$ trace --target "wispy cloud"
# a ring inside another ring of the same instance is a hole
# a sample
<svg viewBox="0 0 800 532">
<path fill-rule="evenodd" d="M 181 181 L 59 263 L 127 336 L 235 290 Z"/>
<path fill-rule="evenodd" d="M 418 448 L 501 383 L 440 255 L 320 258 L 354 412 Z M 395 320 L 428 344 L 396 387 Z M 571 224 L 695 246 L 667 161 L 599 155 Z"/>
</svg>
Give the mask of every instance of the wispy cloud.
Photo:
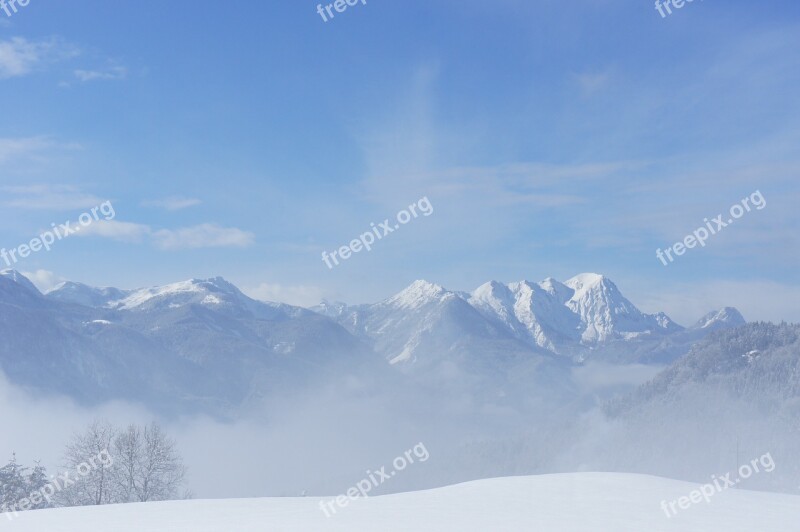
<svg viewBox="0 0 800 532">
<path fill-rule="evenodd" d="M 647 164 L 633 161 L 616 161 L 610 162 L 576 163 L 555 164 L 533 162 L 509 164 L 485 167 L 453 167 L 442 171 L 420 174 L 414 178 L 441 196 L 454 195 L 468 192 L 477 193 L 476 198 L 483 202 L 489 202 L 499 204 L 530 204 L 542 207 L 555 207 L 586 203 L 589 198 L 580 184 L 614 177 L 643 168 Z"/>
<path fill-rule="evenodd" d="M 142 206 L 147 207 L 152 207 L 161 208 L 170 211 L 175 211 L 199 205 L 203 202 L 197 198 L 174 197 L 165 198 L 156 200 L 150 200 L 142 202 Z"/>
<path fill-rule="evenodd" d="M 173 230 L 164 229 L 154 232 L 153 236 L 157 246 L 163 249 L 182 249 L 216 247 L 247 247 L 253 244 L 255 239 L 254 234 L 237 228 L 226 228 L 213 224 L 208 223 L 195 226 Z"/>
<path fill-rule="evenodd" d="M 83 209 L 94 207 L 106 200 L 94 195 L 80 191 L 76 186 L 56 184 L 58 185 L 41 185 L 7 186 L 0 187 L 0 191 L 9 196 L 2 204 L 6 207 L 28 210 L 46 210 L 61 211 Z"/>
<path fill-rule="evenodd" d="M 75 234 L 81 236 L 95 236 L 125 242 L 140 242 L 146 237 L 152 234 L 152 230 L 148 225 L 112 220 L 101 220 L 80 228 L 81 232 Z"/>
<path fill-rule="evenodd" d="M 324 291 L 320 288 L 313 286 L 298 285 L 292 286 L 283 285 L 275 283 L 262 283 L 255 287 L 244 288 L 243 292 L 255 299 L 263 301 L 284 303 L 297 306 L 306 307 L 310 307 L 319 304 L 325 296 Z"/>
<path fill-rule="evenodd" d="M 140 242 L 144 240 L 150 241 L 157 247 L 164 250 L 192 249 L 222 247 L 248 247 L 255 242 L 255 234 L 236 228 L 223 227 L 216 224 L 207 223 L 189 227 L 174 229 L 154 229 L 149 225 L 113 220 L 96 222 L 81 229 L 79 236 L 92 236 L 127 242 Z"/>
<path fill-rule="evenodd" d="M 105 70 L 86 70 L 78 69 L 73 71 L 74 76 L 81 82 L 109 80 L 118 80 L 125 79 L 128 73 L 127 68 L 120 66 L 115 66 Z"/>
<path fill-rule="evenodd" d="M 0 41 L 0 79 L 5 79 L 24 76 L 29 74 L 49 63 L 71 58 L 80 54 L 79 49 L 72 45 L 63 42 L 57 39 L 52 39 L 37 41 L 30 41 L 22 37 L 13 37 L 7 40 Z"/>
<path fill-rule="evenodd" d="M 577 157 L 567 161 L 531 160 L 482 166 L 464 166 L 453 163 L 464 157 L 453 157 L 446 154 L 468 152 L 474 141 L 436 121 L 436 88 L 439 72 L 436 66 L 422 65 L 412 74 L 409 88 L 397 98 L 390 112 L 368 123 L 359 135 L 367 172 L 362 184 L 364 196 L 372 202 L 394 204 L 398 196 L 409 195 L 409 189 L 416 190 L 418 194 L 428 194 L 457 201 L 469 215 L 486 206 L 524 205 L 546 208 L 585 204 L 593 199 L 595 192 L 586 183 L 595 185 L 640 171 L 648 166 L 648 161 L 592 157 Z M 576 79 L 585 88 L 595 90 L 609 82 L 610 73 L 577 74 Z"/>
<path fill-rule="evenodd" d="M 73 143 L 59 143 L 46 136 L 37 136 L 33 137 L 7 138 L 0 138 L 0 164 L 11 162 L 17 159 L 29 159 L 33 157 L 41 157 L 47 151 L 55 149 L 79 149 L 80 145 Z"/>
<path fill-rule="evenodd" d="M 609 71 L 603 72 L 587 72 L 574 75 L 574 77 L 581 89 L 584 95 L 588 96 L 607 87 L 611 79 L 611 75 Z"/>
<path fill-rule="evenodd" d="M 28 279 L 43 293 L 50 291 L 58 285 L 66 280 L 65 278 L 61 277 L 50 271 L 42 269 L 40 269 L 33 272 L 20 272 Z"/>
</svg>

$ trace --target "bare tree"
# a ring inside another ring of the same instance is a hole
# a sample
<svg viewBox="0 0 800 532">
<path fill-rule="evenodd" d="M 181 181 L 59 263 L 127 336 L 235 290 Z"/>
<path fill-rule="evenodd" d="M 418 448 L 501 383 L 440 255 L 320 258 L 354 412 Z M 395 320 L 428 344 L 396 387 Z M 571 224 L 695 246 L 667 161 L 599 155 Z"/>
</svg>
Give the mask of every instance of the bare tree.
<svg viewBox="0 0 800 532">
<path fill-rule="evenodd" d="M 117 466 L 115 484 L 121 500 L 125 502 L 142 502 L 174 499 L 179 498 L 179 492 L 185 477 L 186 469 L 178 452 L 174 440 L 168 438 L 157 424 L 153 423 L 151 425 L 141 428 L 132 424 L 115 439 L 114 446 Z"/>
<path fill-rule="evenodd" d="M 57 494 L 59 504 L 65 506 L 82 506 L 108 504 L 116 502 L 113 478 L 114 474 L 113 463 L 109 453 L 118 432 L 109 422 L 96 420 L 81 434 L 76 434 L 68 445 L 64 455 L 66 471 L 61 477 L 60 484 L 62 489 Z"/>
<path fill-rule="evenodd" d="M 95 421 L 81 434 L 74 436 L 65 453 L 66 468 L 73 476 L 67 480 L 68 485 L 58 492 L 57 504 L 63 506 L 80 506 L 119 503 L 156 501 L 182 498 L 180 493 L 186 473 L 186 469 L 178 452 L 175 441 L 168 437 L 156 423 L 142 427 L 132 424 L 122 432 L 107 422 Z"/>
<path fill-rule="evenodd" d="M 116 473 L 114 477 L 114 485 L 120 502 L 133 502 L 137 500 L 135 485 L 139 468 L 138 464 L 143 451 L 143 440 L 140 428 L 135 425 L 130 425 L 127 429 L 118 435 L 114 442 L 114 454 L 116 465 Z"/>
</svg>

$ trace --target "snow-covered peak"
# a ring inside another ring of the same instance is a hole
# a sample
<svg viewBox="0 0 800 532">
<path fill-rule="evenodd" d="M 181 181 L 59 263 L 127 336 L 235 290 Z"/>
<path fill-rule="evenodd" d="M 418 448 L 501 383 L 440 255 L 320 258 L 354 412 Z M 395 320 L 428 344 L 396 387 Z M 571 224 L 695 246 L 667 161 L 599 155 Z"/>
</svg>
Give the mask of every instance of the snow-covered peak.
<svg viewBox="0 0 800 532">
<path fill-rule="evenodd" d="M 210 288 L 219 290 L 231 294 L 241 294 L 241 292 L 236 286 L 220 276 L 207 279 L 192 279 L 190 282 Z"/>
<path fill-rule="evenodd" d="M 563 283 L 574 291 L 567 304 L 574 310 L 582 313 L 593 310 L 604 312 L 607 308 L 609 317 L 616 315 L 641 314 L 636 307 L 622 295 L 617 286 L 609 279 L 601 274 L 585 273 L 574 277 Z"/>
<path fill-rule="evenodd" d="M 560 352 L 559 346 L 566 342 L 577 342 L 576 333 L 579 326 L 579 320 L 571 310 L 564 304 L 575 291 L 552 278 L 548 278 L 544 281 L 537 283 L 523 281 L 509 284 L 509 288 L 514 295 L 514 314 L 525 332 L 523 339 L 529 339 L 537 345 L 553 352 Z"/>
<path fill-rule="evenodd" d="M 633 311 L 635 308 L 621 293 L 615 284 L 609 279 L 603 275 L 592 273 L 582 273 L 566 281 L 564 284 L 574 290 L 574 293 L 570 299 L 571 302 L 592 305 L 604 304 L 621 308 L 619 309 L 628 312 Z"/>
<path fill-rule="evenodd" d="M 680 330 L 683 328 L 677 324 L 667 315 L 663 312 L 659 312 L 651 316 L 660 327 L 666 330 Z"/>
<path fill-rule="evenodd" d="M 415 309 L 432 302 L 440 301 L 448 297 L 457 297 L 456 295 L 448 291 L 439 285 L 422 280 L 417 280 L 408 287 L 394 296 L 385 301 L 386 304 L 401 308 L 410 309 Z"/>
<path fill-rule="evenodd" d="M 110 303 L 114 308 L 128 310 L 165 304 L 172 308 L 194 303 L 206 305 L 219 305 L 225 303 L 233 303 L 239 300 L 248 299 L 235 286 L 221 277 L 206 279 L 193 279 L 161 286 L 141 289 L 133 291 L 121 299 Z"/>
<path fill-rule="evenodd" d="M 482 285 L 473 291 L 470 295 L 470 299 L 477 302 L 482 301 L 487 302 L 497 299 L 513 301 L 513 295 L 510 290 L 509 287 L 502 283 L 493 280 Z"/>
<path fill-rule="evenodd" d="M 573 295 L 575 291 L 574 289 L 564 283 L 562 283 L 551 277 L 549 277 L 542 281 L 536 284 L 549 294 L 564 302 L 570 299 Z"/>
<path fill-rule="evenodd" d="M 485 284 L 474 291 L 467 301 L 489 319 L 503 324 L 518 338 L 555 352 L 561 352 L 561 347 L 578 344 L 592 345 L 614 339 L 627 339 L 649 334 L 672 332 L 682 329 L 664 314 L 648 315 L 643 313 L 624 297 L 615 284 L 605 276 L 595 273 L 581 273 L 562 283 L 551 277 L 537 283 L 526 281 L 517 282 L 506 285 L 493 281 Z"/>
<path fill-rule="evenodd" d="M 335 301 L 330 301 L 324 298 L 319 304 L 310 308 L 313 311 L 326 316 L 335 318 L 341 316 L 349 307 L 346 303 Z"/>
<path fill-rule="evenodd" d="M 702 317 L 693 327 L 695 329 L 705 329 L 730 328 L 744 325 L 746 321 L 739 311 L 732 307 L 724 307 L 723 309 L 711 312 Z"/>
<path fill-rule="evenodd" d="M 48 299 L 94 307 L 106 307 L 111 301 L 115 301 L 125 297 L 131 292 L 110 287 L 106 288 L 93 287 L 79 282 L 69 281 L 65 281 L 57 285 L 45 294 Z"/>
<path fill-rule="evenodd" d="M 601 275 L 592 273 L 583 273 L 564 283 L 574 289 L 575 293 L 568 303 L 571 309 L 578 314 L 585 325 L 582 335 L 583 343 L 592 344 L 619 337 L 632 338 L 645 334 L 664 332 L 681 329 L 665 315 L 655 316 L 644 314 L 622 295 L 617 286 L 609 279 Z"/>
<path fill-rule="evenodd" d="M 489 315 L 498 318 L 504 324 L 513 328 L 516 318 L 514 314 L 515 296 L 509 287 L 497 281 L 491 281 L 482 285 L 472 292 L 467 300 L 470 304 L 485 315 Z"/>
<path fill-rule="evenodd" d="M 15 270 L 11 269 L 5 269 L 0 271 L 0 277 L 7 279 L 37 294 L 41 294 L 35 286 L 30 280 L 19 272 Z"/>
<path fill-rule="evenodd" d="M 589 290 L 603 284 L 610 283 L 610 280 L 601 274 L 591 273 L 582 273 L 571 278 L 564 283 L 563 284 L 575 290 L 575 298 L 579 297 L 584 293 Z"/>
</svg>

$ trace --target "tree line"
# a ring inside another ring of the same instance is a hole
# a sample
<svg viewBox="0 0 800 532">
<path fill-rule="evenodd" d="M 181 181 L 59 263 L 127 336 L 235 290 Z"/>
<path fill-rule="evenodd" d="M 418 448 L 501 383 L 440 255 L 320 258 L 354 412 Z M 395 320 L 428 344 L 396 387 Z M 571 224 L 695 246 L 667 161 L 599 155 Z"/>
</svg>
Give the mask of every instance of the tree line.
<svg viewBox="0 0 800 532">
<path fill-rule="evenodd" d="M 133 424 L 121 429 L 106 421 L 94 421 L 82 432 L 74 435 L 65 447 L 62 466 L 64 471 L 57 475 L 48 475 L 46 468 L 37 462 L 31 467 L 19 464 L 14 453 L 9 462 L 0 469 L 0 513 L 57 507 L 111 504 L 171 500 L 192 497 L 184 488 L 187 471 L 174 440 L 166 435 L 158 424 L 140 425 Z"/>
</svg>

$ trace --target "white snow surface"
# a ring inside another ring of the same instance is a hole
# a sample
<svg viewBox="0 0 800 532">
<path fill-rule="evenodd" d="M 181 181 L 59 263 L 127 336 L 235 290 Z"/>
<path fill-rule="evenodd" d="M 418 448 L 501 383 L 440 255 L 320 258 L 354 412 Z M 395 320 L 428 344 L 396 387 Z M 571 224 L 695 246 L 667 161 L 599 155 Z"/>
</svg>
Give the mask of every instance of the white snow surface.
<svg viewBox="0 0 800 532">
<path fill-rule="evenodd" d="M 548 278 L 538 283 L 523 281 L 505 285 L 496 281 L 492 281 L 481 286 L 470 295 L 468 302 L 486 317 L 510 331 L 518 338 L 559 354 L 562 346 L 569 346 L 578 343 L 591 346 L 614 339 L 629 339 L 651 334 L 668 333 L 682 329 L 662 313 L 655 315 L 644 314 L 622 295 L 614 283 L 604 276 L 593 273 L 582 273 L 562 283 L 552 278 Z"/>
<path fill-rule="evenodd" d="M 0 270 L 0 277 L 4 277 L 9 279 L 12 281 L 24 286 L 34 293 L 39 293 L 39 291 L 28 278 L 23 275 L 19 272 L 15 270 L 9 268 Z"/>
<path fill-rule="evenodd" d="M 454 295 L 439 285 L 422 280 L 417 280 L 408 287 L 399 293 L 385 301 L 386 304 L 400 308 L 407 309 L 416 309 L 430 302 L 441 300 L 446 297 L 451 297 Z"/>
<path fill-rule="evenodd" d="M 113 304 L 118 308 L 128 310 L 142 305 L 154 299 L 177 295 L 204 293 L 203 288 L 196 280 L 189 280 L 157 287 L 140 289 L 135 291 L 127 297 Z"/>
<path fill-rule="evenodd" d="M 711 312 L 702 317 L 694 327 L 700 329 L 709 329 L 717 327 L 719 325 L 731 324 L 732 325 L 742 325 L 746 323 L 744 319 L 736 309 L 730 307 L 726 307 L 718 311 Z"/>
<path fill-rule="evenodd" d="M 797 532 L 800 521 L 800 500 L 798 496 L 730 489 L 714 495 L 710 503 L 699 502 L 669 518 L 660 507 L 662 500 L 670 501 L 689 496 L 696 484 L 643 475 L 612 473 L 572 473 L 524 477 L 512 477 L 482 480 L 437 489 L 353 500 L 328 518 L 320 509 L 318 497 L 214 500 L 199 500 L 46 510 L 21 513 L 12 521 L 0 519 L 0 531 L 35 532 L 224 532 L 300 531 L 307 532 L 378 530 L 385 532 L 485 532 L 504 531 L 582 532 L 735 531 Z"/>
</svg>

